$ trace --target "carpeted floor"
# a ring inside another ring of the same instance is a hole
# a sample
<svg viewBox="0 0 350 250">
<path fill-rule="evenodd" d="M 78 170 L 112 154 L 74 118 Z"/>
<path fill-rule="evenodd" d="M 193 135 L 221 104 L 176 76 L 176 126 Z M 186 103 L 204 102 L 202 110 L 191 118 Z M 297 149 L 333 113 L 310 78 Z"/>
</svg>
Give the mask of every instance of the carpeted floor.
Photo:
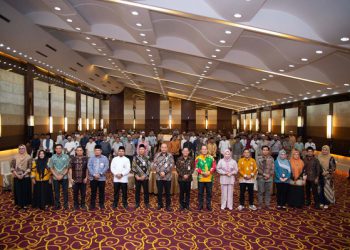
<svg viewBox="0 0 350 250">
<path fill-rule="evenodd" d="M 220 191 L 217 179 L 213 191 L 213 212 L 200 212 L 196 211 L 197 201 L 197 190 L 192 191 L 191 204 L 192 212 L 178 212 L 178 195 L 172 196 L 172 205 L 175 212 L 156 211 L 156 196 L 152 195 L 151 200 L 152 208 L 148 210 L 142 209 L 134 210 L 134 190 L 129 190 L 129 212 L 121 208 L 115 211 L 111 210 L 112 190 L 112 184 L 108 183 L 106 210 L 99 211 L 57 211 L 50 210 L 45 212 L 31 209 L 19 212 L 14 208 L 11 193 L 0 194 L 0 249 L 16 249 L 20 248 L 31 249 L 164 249 L 350 249 L 350 182 L 343 176 L 337 175 L 336 180 L 336 188 L 337 204 L 326 211 L 316 210 L 309 208 L 298 210 L 279 211 L 274 209 L 268 211 L 262 210 L 253 212 L 246 209 L 241 211 L 220 211 Z M 234 195 L 235 207 L 238 201 L 238 190 L 236 186 Z M 275 206 L 275 197 L 273 197 L 273 206 Z"/>
</svg>

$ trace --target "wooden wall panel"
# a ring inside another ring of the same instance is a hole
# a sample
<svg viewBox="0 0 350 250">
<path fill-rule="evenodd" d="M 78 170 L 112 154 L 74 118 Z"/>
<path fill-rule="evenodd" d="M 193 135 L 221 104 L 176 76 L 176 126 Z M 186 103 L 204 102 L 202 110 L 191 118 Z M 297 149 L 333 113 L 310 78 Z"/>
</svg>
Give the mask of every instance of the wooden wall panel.
<svg viewBox="0 0 350 250">
<path fill-rule="evenodd" d="M 256 117 L 257 119 L 256 113 L 252 113 L 252 119 L 251 117 L 252 121 L 252 131 L 257 132 L 256 127 Z"/>
<path fill-rule="evenodd" d="M 163 128 L 168 128 L 169 126 L 169 101 L 167 100 L 161 100 L 160 103 L 160 126 Z"/>
<path fill-rule="evenodd" d="M 289 133 L 287 132 L 293 131 L 293 133 L 296 133 L 297 131 L 297 122 L 298 112 L 298 108 L 288 108 L 290 109 L 285 109 L 285 133 Z"/>
<path fill-rule="evenodd" d="M 281 122 L 283 114 L 283 110 L 279 109 L 281 110 L 272 110 L 272 133 L 276 134 L 280 134 L 281 132 Z"/>
<path fill-rule="evenodd" d="M 44 133 L 48 133 L 49 131 L 49 121 L 48 102 L 49 104 L 48 97 L 48 93 L 49 85 L 46 83 L 38 80 L 34 80 L 34 116 L 35 120 L 34 133 L 39 134 Z"/>
<path fill-rule="evenodd" d="M 333 138 L 336 139 L 345 139 L 350 140 L 350 101 L 345 102 L 333 103 L 333 116 L 334 114 L 333 121 Z"/>
<path fill-rule="evenodd" d="M 21 75 L 15 73 L 0 69 L 0 103 L 1 125 L 0 149 L 13 148 L 24 142 L 24 138 L 25 136 L 24 132 L 25 128 L 24 109 L 24 77 Z"/>
<path fill-rule="evenodd" d="M 232 115 L 232 126 L 233 128 L 237 128 L 237 125 L 238 115 Z"/>
<path fill-rule="evenodd" d="M 212 110 L 208 110 L 208 130 L 211 130 L 216 131 L 217 129 L 217 110 L 215 109 L 210 109 Z"/>
<path fill-rule="evenodd" d="M 145 128 L 145 100 L 136 100 L 136 130 L 144 130 Z"/>
<path fill-rule="evenodd" d="M 102 117 L 104 121 L 104 128 L 108 128 L 109 126 L 109 102 L 111 101 L 107 100 L 102 100 Z"/>
<path fill-rule="evenodd" d="M 181 99 L 181 130 L 184 131 L 188 132 L 189 131 L 195 131 L 196 129 L 196 103 L 192 101 Z"/>
<path fill-rule="evenodd" d="M 109 118 L 109 127 L 111 132 L 115 132 L 118 130 L 126 128 L 124 124 L 124 104 L 125 106 L 124 99 L 124 91 L 118 94 L 114 94 L 110 96 Z"/>
<path fill-rule="evenodd" d="M 232 111 L 233 110 L 220 107 L 218 107 L 217 110 L 217 130 L 221 130 L 224 133 L 232 132 Z"/>
<path fill-rule="evenodd" d="M 68 133 L 72 133 L 72 132 L 76 131 L 76 122 L 77 124 L 76 117 L 76 92 L 68 90 L 66 90 L 66 114 L 68 121 Z"/>
<path fill-rule="evenodd" d="M 201 131 L 205 130 L 205 110 L 203 109 L 196 109 L 196 129 L 197 131 Z"/>
<path fill-rule="evenodd" d="M 172 99 L 172 129 L 181 129 L 181 100 L 179 99 Z"/>
<path fill-rule="evenodd" d="M 86 121 L 87 113 L 86 104 L 87 96 L 83 94 L 81 94 L 81 111 L 82 125 L 82 129 L 84 132 L 87 128 L 86 125 Z"/>
<path fill-rule="evenodd" d="M 329 112 L 329 104 L 321 104 L 323 105 L 319 105 L 307 106 L 307 135 L 313 137 L 326 137 L 327 116 Z"/>
<path fill-rule="evenodd" d="M 96 120 L 96 129 L 99 130 L 100 128 L 100 124 L 99 113 L 100 109 L 99 105 L 100 103 L 99 99 L 95 98 L 94 99 L 94 103 L 95 101 L 94 108 L 94 117 Z"/>
<path fill-rule="evenodd" d="M 155 131 L 156 133 L 159 132 L 160 128 L 160 95 L 155 93 L 147 92 L 145 94 L 145 129 L 148 133 L 151 130 Z"/>
<path fill-rule="evenodd" d="M 53 119 L 53 138 L 56 138 L 56 135 L 58 131 L 64 131 L 64 90 L 63 88 L 52 85 L 51 88 L 51 112 Z"/>
<path fill-rule="evenodd" d="M 133 100 L 125 100 L 124 103 L 124 121 L 125 129 L 133 129 Z"/>
<path fill-rule="evenodd" d="M 261 131 L 265 133 L 268 132 L 268 119 L 270 116 L 270 111 L 262 111 L 261 114 L 261 124 L 260 122 Z"/>
</svg>

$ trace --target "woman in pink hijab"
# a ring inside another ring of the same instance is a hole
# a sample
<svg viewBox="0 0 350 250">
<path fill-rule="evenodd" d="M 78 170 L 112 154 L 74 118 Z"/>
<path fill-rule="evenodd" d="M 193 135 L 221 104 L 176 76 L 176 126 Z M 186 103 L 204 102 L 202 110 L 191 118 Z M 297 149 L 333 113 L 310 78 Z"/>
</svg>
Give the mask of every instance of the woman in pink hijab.
<svg viewBox="0 0 350 250">
<path fill-rule="evenodd" d="M 217 171 L 220 175 L 221 193 L 221 208 L 223 211 L 226 207 L 230 210 L 234 209 L 233 208 L 233 191 L 235 179 L 234 175 L 238 172 L 237 162 L 231 158 L 231 152 L 228 148 L 224 152 L 224 158 L 222 158 L 219 162 L 217 166 Z"/>
</svg>

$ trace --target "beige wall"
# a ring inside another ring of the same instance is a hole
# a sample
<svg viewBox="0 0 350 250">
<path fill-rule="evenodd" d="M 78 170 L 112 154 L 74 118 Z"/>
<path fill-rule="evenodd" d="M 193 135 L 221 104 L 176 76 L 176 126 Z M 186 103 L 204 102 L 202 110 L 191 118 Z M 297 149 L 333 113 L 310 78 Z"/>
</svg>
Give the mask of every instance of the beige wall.
<svg viewBox="0 0 350 250">
<path fill-rule="evenodd" d="M 102 100 L 102 117 L 104 120 L 104 128 L 108 128 L 109 126 L 109 100 Z"/>
<path fill-rule="evenodd" d="M 335 103 L 333 105 L 333 116 L 334 114 L 333 121 L 333 138 L 338 139 L 346 140 L 350 140 L 350 111 L 350 101 L 345 101 L 347 102 L 343 102 Z"/>
<path fill-rule="evenodd" d="M 86 110 L 87 112 L 86 108 L 86 104 L 87 96 L 83 94 L 81 94 L 81 110 L 82 126 L 82 130 L 85 131 L 87 129 L 86 124 L 86 116 L 87 118 L 86 113 L 87 115 Z"/>
<path fill-rule="evenodd" d="M 49 131 L 49 120 L 48 115 L 49 117 L 48 104 L 48 91 L 49 87 L 47 83 L 38 80 L 34 80 L 34 115 L 35 119 L 34 133 L 40 134 L 43 133 L 48 133 Z"/>
<path fill-rule="evenodd" d="M 293 131 L 293 133 L 296 133 L 297 131 L 297 122 L 298 112 L 298 108 L 291 108 L 289 109 L 285 109 L 285 133 L 287 133 L 291 131 Z"/>
<path fill-rule="evenodd" d="M 262 133 L 263 132 L 268 132 L 268 119 L 270 116 L 270 111 L 262 111 L 261 114 L 261 120 L 260 125 Z"/>
<path fill-rule="evenodd" d="M 281 133 L 281 122 L 283 114 L 283 110 L 272 110 L 272 133 L 279 134 Z"/>
<path fill-rule="evenodd" d="M 76 125 L 77 121 L 76 120 L 76 92 L 68 90 L 66 90 L 66 115 L 68 119 L 68 132 L 71 133 L 75 131 L 76 129 Z"/>
<path fill-rule="evenodd" d="M 313 137 L 326 137 L 327 116 L 329 112 L 329 104 L 321 104 L 323 105 L 319 105 L 307 106 L 307 135 Z"/>
</svg>

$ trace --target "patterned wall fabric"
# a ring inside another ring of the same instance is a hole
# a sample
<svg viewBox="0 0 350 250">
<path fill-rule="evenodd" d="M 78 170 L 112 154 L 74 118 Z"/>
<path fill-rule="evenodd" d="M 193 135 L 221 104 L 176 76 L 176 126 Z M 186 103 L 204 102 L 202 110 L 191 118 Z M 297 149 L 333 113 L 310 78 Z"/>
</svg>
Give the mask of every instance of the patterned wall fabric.
<svg viewBox="0 0 350 250">
<path fill-rule="evenodd" d="M 64 90 L 63 88 L 52 85 L 51 88 L 51 111 L 53 119 L 53 131 L 55 132 L 60 131 L 58 130 L 64 131 Z"/>
<path fill-rule="evenodd" d="M 66 90 L 66 115 L 68 119 L 68 132 L 70 133 L 75 131 L 76 129 L 76 122 L 77 124 L 76 117 L 76 92 L 68 90 Z"/>
<path fill-rule="evenodd" d="M 35 120 L 34 133 L 38 133 L 39 134 L 44 133 L 48 133 L 49 131 L 49 120 L 48 115 L 49 117 L 48 105 L 49 101 L 48 97 L 49 85 L 45 82 L 43 82 L 38 80 L 34 80 L 34 114 Z"/>
<path fill-rule="evenodd" d="M 81 113 L 82 123 L 82 127 L 83 131 L 86 130 L 86 113 L 87 115 L 86 110 L 86 100 L 87 96 L 83 94 L 81 94 Z"/>
<path fill-rule="evenodd" d="M 307 126 L 308 136 L 321 137 L 326 137 L 327 116 L 329 112 L 329 104 L 321 104 L 323 105 L 319 105 L 307 106 Z"/>
<path fill-rule="evenodd" d="M 287 133 L 291 131 L 293 131 L 295 134 L 297 131 L 297 122 L 298 112 L 298 108 L 290 108 L 285 110 L 285 132 Z"/>
<path fill-rule="evenodd" d="M 24 77 L 21 75 L 15 73 L 0 69 L 0 101 L 1 127 L 1 142 L 0 148 L 7 146 L 14 147 L 23 141 L 25 120 L 23 116 L 24 116 Z"/>
<path fill-rule="evenodd" d="M 109 124 L 109 107 L 110 103 L 109 100 L 102 100 L 101 105 L 102 103 L 102 117 L 104 120 L 104 128 L 108 128 Z"/>
</svg>

